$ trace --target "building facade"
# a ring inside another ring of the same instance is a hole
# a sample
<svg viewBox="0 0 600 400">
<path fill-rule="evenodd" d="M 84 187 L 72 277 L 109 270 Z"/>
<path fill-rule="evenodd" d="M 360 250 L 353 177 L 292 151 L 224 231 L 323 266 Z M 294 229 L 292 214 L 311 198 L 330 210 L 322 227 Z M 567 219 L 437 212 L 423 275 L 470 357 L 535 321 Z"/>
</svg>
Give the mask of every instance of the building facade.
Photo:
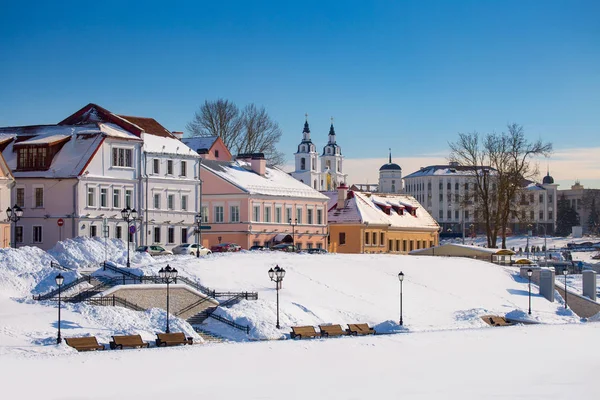
<svg viewBox="0 0 600 400">
<path fill-rule="evenodd" d="M 15 206 L 11 203 L 12 199 L 11 194 L 14 183 L 14 179 L 10 169 L 1 153 L 0 154 L 0 212 L 4 212 L 7 208 Z M 0 247 L 10 247 L 12 238 L 11 222 L 7 219 L 0 219 Z"/>
<path fill-rule="evenodd" d="M 583 185 L 582 186 L 578 180 L 571 187 L 570 189 L 558 190 L 559 200 L 564 195 L 572 208 L 579 214 L 580 222 L 584 234 L 599 233 L 600 221 L 590 221 L 590 215 L 594 209 L 596 213 L 600 212 L 600 189 L 585 189 Z"/>
</svg>

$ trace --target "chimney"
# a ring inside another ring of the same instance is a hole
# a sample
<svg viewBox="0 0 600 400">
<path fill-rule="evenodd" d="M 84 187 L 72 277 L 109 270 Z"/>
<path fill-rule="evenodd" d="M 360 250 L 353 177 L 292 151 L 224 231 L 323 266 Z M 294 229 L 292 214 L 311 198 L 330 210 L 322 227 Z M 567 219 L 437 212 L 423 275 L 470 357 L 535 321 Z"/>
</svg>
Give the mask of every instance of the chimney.
<svg viewBox="0 0 600 400">
<path fill-rule="evenodd" d="M 251 162 L 250 162 L 252 170 L 256 173 L 262 176 L 264 176 L 266 171 L 266 160 L 263 153 L 253 153 L 251 158 Z"/>
<path fill-rule="evenodd" d="M 345 202 L 347 195 L 348 191 L 348 187 L 344 184 L 346 183 L 341 183 L 337 190 L 338 190 L 338 194 L 337 209 L 339 210 L 344 208 L 345 206 Z"/>
<path fill-rule="evenodd" d="M 183 136 L 183 132 L 177 131 L 172 131 L 172 133 L 175 137 L 176 139 L 181 140 L 182 140 Z"/>
</svg>

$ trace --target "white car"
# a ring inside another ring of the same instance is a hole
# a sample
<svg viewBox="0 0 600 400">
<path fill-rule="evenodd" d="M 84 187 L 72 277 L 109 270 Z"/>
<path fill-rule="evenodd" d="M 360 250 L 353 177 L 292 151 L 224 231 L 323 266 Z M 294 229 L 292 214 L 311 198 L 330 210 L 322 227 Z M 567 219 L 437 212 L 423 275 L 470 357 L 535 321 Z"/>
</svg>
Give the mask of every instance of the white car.
<svg viewBox="0 0 600 400">
<path fill-rule="evenodd" d="M 177 246 L 172 249 L 173 254 L 185 254 L 196 255 L 196 253 L 198 248 L 198 244 L 189 244 L 185 243 L 187 244 L 182 244 Z M 202 256 L 213 254 L 211 250 L 201 245 L 199 249 L 199 254 Z"/>
</svg>

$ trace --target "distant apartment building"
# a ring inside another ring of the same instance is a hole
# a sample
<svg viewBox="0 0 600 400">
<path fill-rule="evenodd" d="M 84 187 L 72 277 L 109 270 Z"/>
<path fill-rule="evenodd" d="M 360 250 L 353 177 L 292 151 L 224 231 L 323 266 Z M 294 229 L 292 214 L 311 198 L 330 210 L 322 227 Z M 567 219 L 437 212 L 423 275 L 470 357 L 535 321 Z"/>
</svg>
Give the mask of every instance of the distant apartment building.
<svg viewBox="0 0 600 400">
<path fill-rule="evenodd" d="M 580 223 L 585 234 L 594 232 L 597 233 L 600 227 L 596 221 L 596 226 L 590 226 L 590 213 L 592 210 L 592 204 L 596 211 L 596 212 L 600 212 L 600 189 L 587 189 L 577 181 L 571 187 L 570 189 L 558 190 L 559 201 L 563 194 L 570 205 L 579 215 Z"/>
</svg>

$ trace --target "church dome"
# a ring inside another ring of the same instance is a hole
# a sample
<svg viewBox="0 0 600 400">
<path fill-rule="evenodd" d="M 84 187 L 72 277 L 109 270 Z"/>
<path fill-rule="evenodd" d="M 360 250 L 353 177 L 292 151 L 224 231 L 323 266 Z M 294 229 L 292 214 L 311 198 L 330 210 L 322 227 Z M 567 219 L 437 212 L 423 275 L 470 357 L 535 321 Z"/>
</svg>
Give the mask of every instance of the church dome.
<svg viewBox="0 0 600 400">
<path fill-rule="evenodd" d="M 401 167 L 398 165 L 394 163 L 387 163 L 380 167 L 379 171 L 394 170 L 400 170 L 401 172 Z"/>
<path fill-rule="evenodd" d="M 549 175 L 549 171 L 546 176 L 543 179 L 543 184 L 554 184 L 554 180 L 552 176 Z"/>
</svg>

